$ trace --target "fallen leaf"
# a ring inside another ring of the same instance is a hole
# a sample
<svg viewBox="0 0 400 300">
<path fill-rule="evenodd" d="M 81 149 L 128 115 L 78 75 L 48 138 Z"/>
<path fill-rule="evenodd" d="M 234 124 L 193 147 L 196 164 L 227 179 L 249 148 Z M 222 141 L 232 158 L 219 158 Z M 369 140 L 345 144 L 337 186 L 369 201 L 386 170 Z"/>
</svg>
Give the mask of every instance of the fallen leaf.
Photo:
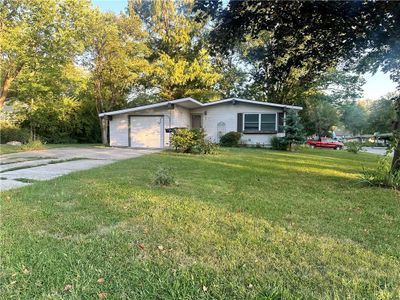
<svg viewBox="0 0 400 300">
<path fill-rule="evenodd" d="M 105 280 L 104 278 L 99 278 L 97 281 L 97 283 L 102 284 L 106 281 Z"/>
<path fill-rule="evenodd" d="M 159 245 L 158 248 L 161 252 L 163 249 L 164 249 L 162 245 Z"/>
<path fill-rule="evenodd" d="M 64 286 L 64 291 L 66 292 L 73 288 L 74 287 L 70 284 L 68 284 Z"/>
<path fill-rule="evenodd" d="M 144 251 L 145 247 L 143 243 L 139 243 L 138 246 L 142 251 L 143 249 Z"/>
<path fill-rule="evenodd" d="M 100 292 L 98 295 L 99 299 L 105 299 L 107 297 L 107 293 L 105 292 Z"/>
<path fill-rule="evenodd" d="M 208 290 L 206 286 L 202 286 L 204 287 L 202 288 L 204 292 L 208 292 L 206 291 Z"/>
</svg>

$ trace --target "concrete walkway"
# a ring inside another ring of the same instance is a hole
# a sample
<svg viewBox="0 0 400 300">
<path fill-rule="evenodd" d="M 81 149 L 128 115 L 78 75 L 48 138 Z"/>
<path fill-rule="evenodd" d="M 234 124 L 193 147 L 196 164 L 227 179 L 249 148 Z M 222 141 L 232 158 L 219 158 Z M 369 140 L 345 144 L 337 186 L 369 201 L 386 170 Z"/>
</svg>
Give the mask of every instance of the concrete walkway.
<svg viewBox="0 0 400 300">
<path fill-rule="evenodd" d="M 75 148 L 61 148 L 15 153 L 0 155 L 0 191 L 2 191 L 28 185 L 35 181 L 49 180 L 76 171 L 85 170 L 112 163 L 116 161 L 121 160 L 138 157 L 147 154 L 156 152 L 159 150 L 152 150 L 121 148 L 105 148 L 101 147 Z"/>
</svg>

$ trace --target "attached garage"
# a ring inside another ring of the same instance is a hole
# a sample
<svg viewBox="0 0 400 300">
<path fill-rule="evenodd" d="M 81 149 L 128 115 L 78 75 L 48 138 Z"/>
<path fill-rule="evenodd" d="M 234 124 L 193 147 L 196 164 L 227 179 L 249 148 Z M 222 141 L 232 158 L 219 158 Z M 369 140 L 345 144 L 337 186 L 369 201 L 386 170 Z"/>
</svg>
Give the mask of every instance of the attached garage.
<svg viewBox="0 0 400 300">
<path fill-rule="evenodd" d="M 136 115 L 134 116 L 129 116 L 129 141 L 130 147 L 137 148 L 162 148 L 164 144 L 164 116 L 156 116 Z"/>
</svg>

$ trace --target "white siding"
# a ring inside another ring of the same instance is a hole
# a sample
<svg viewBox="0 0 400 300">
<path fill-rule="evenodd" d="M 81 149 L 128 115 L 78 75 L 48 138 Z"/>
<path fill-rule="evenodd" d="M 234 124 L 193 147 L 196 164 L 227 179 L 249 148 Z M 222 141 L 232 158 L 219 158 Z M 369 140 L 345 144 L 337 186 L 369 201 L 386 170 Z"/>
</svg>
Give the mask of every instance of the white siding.
<svg viewBox="0 0 400 300">
<path fill-rule="evenodd" d="M 110 136 L 110 146 L 114 146 L 127 147 L 128 145 L 128 117 L 125 113 L 120 115 L 114 115 L 111 120 L 109 124 Z"/>
<path fill-rule="evenodd" d="M 238 102 L 234 105 L 229 103 L 211 106 L 192 110 L 192 113 L 202 113 L 203 123 L 203 127 L 208 137 L 214 142 L 218 142 L 218 123 L 222 122 L 225 123 L 225 132 L 237 131 L 237 113 L 273 113 L 282 112 L 282 108 L 266 107 L 258 105 L 248 104 Z M 271 138 L 277 134 L 243 134 L 241 142 L 252 145 L 256 145 L 257 143 L 269 146 Z M 278 136 L 282 136 L 285 134 L 278 134 Z"/>
</svg>

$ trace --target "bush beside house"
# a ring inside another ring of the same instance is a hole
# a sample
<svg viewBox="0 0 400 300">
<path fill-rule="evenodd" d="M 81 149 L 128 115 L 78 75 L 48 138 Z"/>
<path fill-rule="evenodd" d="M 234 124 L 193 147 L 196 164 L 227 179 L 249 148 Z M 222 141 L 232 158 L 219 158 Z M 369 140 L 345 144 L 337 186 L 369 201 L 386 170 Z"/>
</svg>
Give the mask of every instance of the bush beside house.
<svg viewBox="0 0 400 300">
<path fill-rule="evenodd" d="M 240 132 L 236 132 L 232 131 L 227 133 L 220 138 L 220 145 L 224 147 L 238 147 L 241 137 L 242 136 Z"/>
<path fill-rule="evenodd" d="M 212 154 L 216 152 L 217 146 L 210 141 L 206 140 L 204 131 L 201 129 L 187 129 L 183 128 L 181 129 L 176 129 L 171 138 L 171 144 L 175 151 L 182 153 L 203 154 Z"/>
</svg>

